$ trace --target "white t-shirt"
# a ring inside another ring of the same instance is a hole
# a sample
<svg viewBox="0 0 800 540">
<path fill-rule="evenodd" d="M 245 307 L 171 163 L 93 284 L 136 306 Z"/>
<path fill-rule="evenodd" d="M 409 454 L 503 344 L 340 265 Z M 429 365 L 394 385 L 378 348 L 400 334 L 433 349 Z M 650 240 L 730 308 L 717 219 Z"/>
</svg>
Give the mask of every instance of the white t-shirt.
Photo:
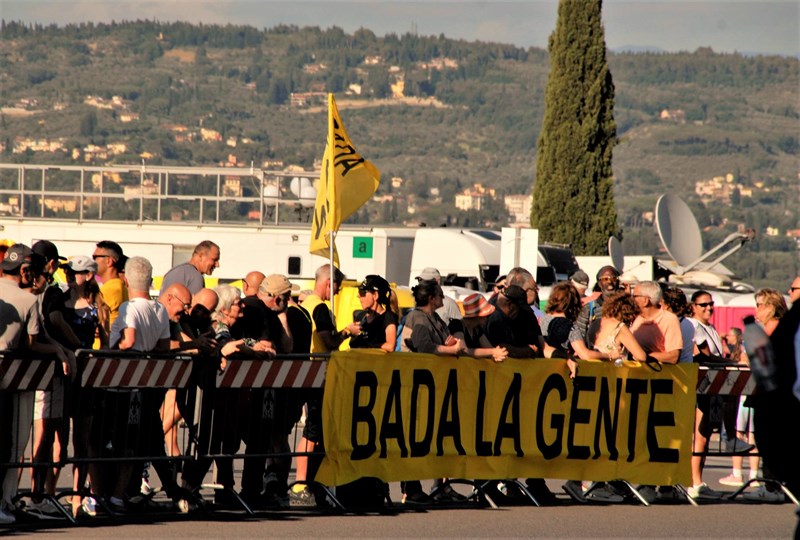
<svg viewBox="0 0 800 540">
<path fill-rule="evenodd" d="M 152 351 L 160 339 L 170 339 L 169 317 L 165 307 L 159 302 L 142 298 L 135 298 L 121 304 L 119 310 L 119 315 L 112 325 L 109 338 L 109 343 L 113 348 L 120 340 L 125 328 L 135 328 L 135 342 L 132 350 L 144 352 Z"/>
<path fill-rule="evenodd" d="M 723 356 L 723 348 L 721 338 L 712 324 L 706 325 L 694 318 L 689 318 L 695 328 L 694 343 L 700 346 L 706 342 L 708 345 L 710 354 L 721 357 Z"/>
</svg>

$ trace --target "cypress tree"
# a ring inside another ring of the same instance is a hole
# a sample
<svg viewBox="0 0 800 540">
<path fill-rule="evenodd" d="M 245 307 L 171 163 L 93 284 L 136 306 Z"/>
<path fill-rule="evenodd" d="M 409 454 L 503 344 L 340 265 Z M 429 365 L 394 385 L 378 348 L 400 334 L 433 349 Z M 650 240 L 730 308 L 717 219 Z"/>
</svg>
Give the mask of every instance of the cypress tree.
<svg viewBox="0 0 800 540">
<path fill-rule="evenodd" d="M 601 19 L 602 0 L 559 0 L 557 27 L 549 39 L 550 70 L 546 91 L 546 108 L 537 148 L 537 164 L 530 225 L 539 229 L 542 240 L 571 244 L 575 252 L 582 255 L 602 255 L 606 253 L 608 237 L 617 232 L 616 214 L 613 196 L 612 150 L 616 140 L 616 126 L 613 116 L 614 86 L 607 62 L 603 27 Z"/>
</svg>

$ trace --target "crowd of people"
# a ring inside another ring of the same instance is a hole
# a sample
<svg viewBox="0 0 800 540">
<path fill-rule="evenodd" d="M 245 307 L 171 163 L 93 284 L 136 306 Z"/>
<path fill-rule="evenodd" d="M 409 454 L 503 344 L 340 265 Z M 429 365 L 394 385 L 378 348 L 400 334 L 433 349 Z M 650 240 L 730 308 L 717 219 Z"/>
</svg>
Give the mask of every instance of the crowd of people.
<svg viewBox="0 0 800 540">
<path fill-rule="evenodd" d="M 220 247 L 208 240 L 196 245 L 189 261 L 172 268 L 164 277 L 156 299 L 151 298 L 152 266 L 146 258 L 126 255 L 115 241 L 99 241 L 91 256 L 77 255 L 66 260 L 51 241 L 42 240 L 30 247 L 17 243 L 6 249 L 0 268 L 0 351 L 57 358 L 60 368 L 50 391 L 0 393 L 0 463 L 19 463 L 32 440 L 32 494 L 25 511 L 43 516 L 60 514 L 53 500 L 41 495 L 54 493 L 60 469 L 50 464 L 63 462 L 71 439 L 74 459 L 72 515 L 96 515 L 98 499 L 115 513 L 145 502 L 150 491 L 149 470 L 154 469 L 166 494 L 180 512 L 188 512 L 213 460 L 216 466 L 215 504 L 229 505 L 241 500 L 252 507 L 313 503 L 320 494 L 312 483 L 322 450 L 322 389 L 294 393 L 284 389 L 216 390 L 213 378 L 239 356 L 265 358 L 281 354 L 319 354 L 337 350 L 348 338 L 350 347 L 487 358 L 499 363 L 507 359 L 564 358 L 573 376 L 582 360 L 601 360 L 620 366 L 627 360 L 667 364 L 698 361 L 748 364 L 741 329 L 733 327 L 723 339 L 710 322 L 715 308 L 712 294 L 701 289 L 688 297 L 679 288 L 651 281 L 621 283 L 619 270 L 607 265 L 597 272 L 595 289 L 588 292 L 589 278 L 583 270 L 554 286 L 542 312 L 535 277 L 524 268 L 515 268 L 497 280 L 490 295 L 475 293 L 464 298 L 461 307 L 443 292 L 440 273 L 433 267 L 422 271 L 413 290 L 414 308 L 406 314 L 399 310 L 395 292 L 384 277 L 368 274 L 358 286 L 360 305 L 352 323 L 339 330 L 331 313 L 331 295 L 336 295 L 344 277 L 339 269 L 325 264 L 316 271 L 314 289 L 300 293 L 286 276 L 252 270 L 242 281 L 241 290 L 230 285 L 204 289 L 204 277 L 220 265 Z M 134 390 L 81 388 L 75 352 L 80 349 L 183 353 L 196 356 L 190 388 Z M 693 451 L 704 454 L 713 428 L 713 407 L 723 408 L 721 432 L 726 450 L 733 455 L 732 470 L 720 483 L 736 487 L 744 485 L 743 458 L 749 455 L 749 479 L 759 478 L 753 411 L 748 397 L 726 398 L 698 397 Z M 756 292 L 756 318 L 769 335 L 788 311 L 783 294 L 770 288 Z M 564 492 L 578 501 L 620 502 L 628 494 L 614 483 L 590 485 L 575 478 L 564 485 Z M 16 467 L 1 468 L 0 523 L 12 523 L 20 510 L 16 497 L 20 476 Z M 697 500 L 721 497 L 703 481 L 704 456 L 692 457 L 692 483 L 687 494 Z M 784 494 L 768 481 L 744 496 L 760 502 L 782 502 Z M 402 483 L 404 504 L 432 503 L 419 482 Z M 526 479 L 527 489 L 542 505 L 556 500 L 542 479 Z M 177 434 L 182 421 L 187 424 L 200 459 L 186 459 Z M 641 486 L 638 493 L 649 502 L 676 496 L 671 487 Z M 435 500 L 459 500 L 464 497 L 436 479 Z M 245 447 L 241 484 L 236 491 L 232 457 Z M 289 436 L 305 410 L 305 421 L 300 440 L 292 449 Z M 788 290 L 793 305 L 800 306 L 800 276 Z M 199 415 L 194 408 L 197 388 L 203 391 Z M 62 268 L 67 282 L 56 283 L 53 276 Z M 296 468 L 295 483 L 289 483 L 293 454 Z M 137 455 L 152 457 L 152 466 L 135 459 Z"/>
</svg>

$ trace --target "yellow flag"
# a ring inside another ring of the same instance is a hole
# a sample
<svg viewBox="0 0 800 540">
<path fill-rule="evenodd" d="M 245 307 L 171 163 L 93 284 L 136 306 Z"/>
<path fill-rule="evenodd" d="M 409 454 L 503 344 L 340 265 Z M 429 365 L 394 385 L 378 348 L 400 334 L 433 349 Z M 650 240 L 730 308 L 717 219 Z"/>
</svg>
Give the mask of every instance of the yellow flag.
<svg viewBox="0 0 800 540">
<path fill-rule="evenodd" d="M 364 159 L 355 149 L 345 129 L 337 109 L 333 94 L 328 94 L 328 133 L 312 223 L 310 253 L 329 258 L 331 234 L 336 232 L 344 221 L 372 197 L 379 184 L 380 172 L 372 163 Z M 334 265 L 339 266 L 338 255 L 334 247 Z"/>
</svg>

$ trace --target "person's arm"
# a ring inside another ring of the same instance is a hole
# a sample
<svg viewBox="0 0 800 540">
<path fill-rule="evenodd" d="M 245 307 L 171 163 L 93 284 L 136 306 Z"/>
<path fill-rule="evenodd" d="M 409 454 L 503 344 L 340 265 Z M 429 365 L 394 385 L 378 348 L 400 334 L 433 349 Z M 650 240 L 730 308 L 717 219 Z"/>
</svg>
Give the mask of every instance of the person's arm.
<svg viewBox="0 0 800 540">
<path fill-rule="evenodd" d="M 630 330 L 627 326 L 622 326 L 617 336 L 620 344 L 628 351 L 632 359 L 641 362 L 645 361 L 647 355 Z"/>
<path fill-rule="evenodd" d="M 69 325 L 64 317 L 64 313 L 59 310 L 53 310 L 48 315 L 48 319 L 53 326 L 62 337 L 66 340 L 68 345 L 76 349 L 80 347 L 80 341 L 77 337 L 72 329 Z"/>
<path fill-rule="evenodd" d="M 661 363 L 672 364 L 677 364 L 679 359 L 681 350 L 679 349 L 669 351 L 661 352 L 651 352 L 649 356 L 657 360 Z"/>
<path fill-rule="evenodd" d="M 37 335 L 28 335 L 28 349 L 32 352 L 45 355 L 55 355 L 61 363 L 64 376 L 70 376 L 73 380 L 77 371 L 74 353 L 54 343 L 44 343 L 37 340 Z"/>
<path fill-rule="evenodd" d="M 291 352 L 293 349 L 293 337 L 288 322 L 288 316 L 286 310 L 278 314 L 278 318 L 281 324 L 282 329 L 280 338 L 283 351 L 287 352 Z"/>
<path fill-rule="evenodd" d="M 381 349 L 391 353 L 395 350 L 397 335 L 397 324 L 388 324 L 385 328 L 386 341 L 381 345 Z"/>
<path fill-rule="evenodd" d="M 120 350 L 129 350 L 134 346 L 136 338 L 136 329 L 132 327 L 127 327 L 122 330 L 121 337 L 117 345 Z M 167 349 L 169 346 L 169 342 L 167 339 Z"/>
<path fill-rule="evenodd" d="M 570 344 L 577 357 L 582 360 L 599 359 L 604 360 L 609 359 L 609 355 L 601 352 L 589 349 L 586 345 L 583 339 L 578 339 L 580 340 L 571 341 Z"/>
</svg>

